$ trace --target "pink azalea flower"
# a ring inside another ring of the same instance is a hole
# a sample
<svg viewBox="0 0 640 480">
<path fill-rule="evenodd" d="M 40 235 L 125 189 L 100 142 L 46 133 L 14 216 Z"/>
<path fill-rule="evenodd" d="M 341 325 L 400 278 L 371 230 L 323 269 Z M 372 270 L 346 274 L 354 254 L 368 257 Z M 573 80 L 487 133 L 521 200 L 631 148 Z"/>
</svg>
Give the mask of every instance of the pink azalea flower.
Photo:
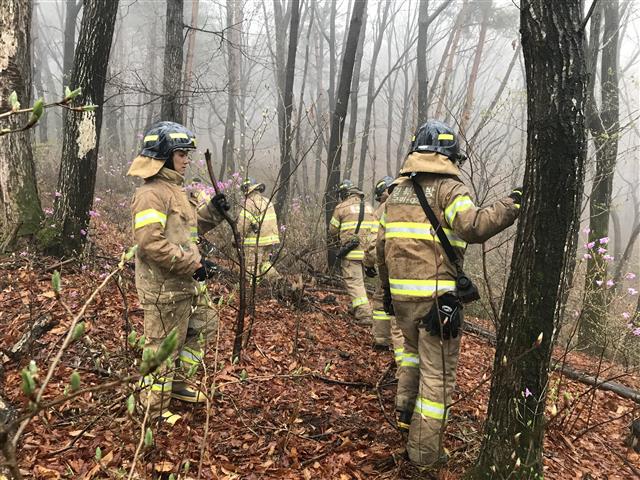
<svg viewBox="0 0 640 480">
<path fill-rule="evenodd" d="M 532 395 L 532 392 L 527 388 L 526 387 L 524 392 L 525 398 L 526 398 Z"/>
<path fill-rule="evenodd" d="M 631 314 L 628 312 L 623 312 L 622 315 L 622 317 L 626 320 L 630 319 L 631 318 Z"/>
<path fill-rule="evenodd" d="M 624 278 L 628 280 L 632 280 L 636 278 L 636 275 L 634 273 L 630 272 L 628 272 L 625 276 Z"/>
<path fill-rule="evenodd" d="M 85 229 L 81 229 L 80 232 L 80 233 L 82 236 L 86 236 L 87 235 L 87 231 Z"/>
<path fill-rule="evenodd" d="M 57 191 L 54 192 L 54 197 L 58 198 L 62 197 L 62 193 L 61 193 Z"/>
<path fill-rule="evenodd" d="M 630 287 L 629 289 L 628 287 L 628 293 L 633 296 L 633 295 L 637 295 L 639 291 L 634 288 Z"/>
<path fill-rule="evenodd" d="M 586 252 L 583 256 L 583 258 L 589 260 L 587 259 L 592 259 L 592 255 L 587 253 Z"/>
<path fill-rule="evenodd" d="M 586 227 L 582 230 L 584 234 L 589 234 L 591 231 L 592 230 L 588 227 Z"/>
<path fill-rule="evenodd" d="M 603 282 L 602 280 L 595 280 L 595 282 L 598 286 L 602 286 Z"/>
<path fill-rule="evenodd" d="M 100 216 L 99 212 L 98 212 L 94 210 L 91 210 L 88 212 L 90 217 L 95 218 Z"/>
<path fill-rule="evenodd" d="M 603 259 L 607 261 L 613 261 L 614 259 L 614 257 L 610 255 L 607 254 L 603 256 Z"/>
<path fill-rule="evenodd" d="M 600 239 L 599 238 L 599 243 L 602 245 L 609 243 L 609 237 L 604 237 Z"/>
<path fill-rule="evenodd" d="M 634 336 L 640 336 L 640 328 L 635 328 L 632 333 L 633 333 Z"/>
<path fill-rule="evenodd" d="M 593 241 L 591 242 L 590 242 L 586 244 L 585 245 L 586 248 L 591 249 L 595 246 L 595 242 Z"/>
<path fill-rule="evenodd" d="M 599 247 L 597 251 L 600 254 L 604 254 L 608 251 L 607 250 L 601 247 Z"/>
<path fill-rule="evenodd" d="M 607 287 L 612 287 L 614 285 L 614 281 L 610 279 L 606 282 Z"/>
</svg>

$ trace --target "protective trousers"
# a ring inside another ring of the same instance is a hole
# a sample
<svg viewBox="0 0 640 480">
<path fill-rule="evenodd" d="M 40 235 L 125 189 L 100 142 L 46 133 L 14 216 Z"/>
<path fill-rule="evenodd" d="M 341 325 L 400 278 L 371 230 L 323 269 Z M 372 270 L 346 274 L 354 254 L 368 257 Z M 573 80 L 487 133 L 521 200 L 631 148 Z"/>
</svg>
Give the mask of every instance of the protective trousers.
<svg viewBox="0 0 640 480">
<path fill-rule="evenodd" d="M 193 373 L 202 362 L 207 338 L 217 330 L 218 322 L 218 312 L 212 308 L 206 293 L 169 303 L 143 304 L 144 318 L 144 332 L 146 339 L 145 347 L 156 351 L 173 328 L 177 329 L 178 346 L 172 356 L 157 370 L 143 379 L 144 387 L 141 394 L 141 399 L 145 408 L 149 405 L 149 414 L 152 419 L 168 411 L 172 390 L 179 391 L 185 388 L 188 375 Z M 202 284 L 199 288 L 206 288 Z"/>
<path fill-rule="evenodd" d="M 280 275 L 270 261 L 270 256 L 273 246 L 269 245 L 270 246 L 249 246 L 244 248 L 247 277 L 250 280 L 255 273 L 259 283 L 263 278 L 271 282 L 280 278 Z M 256 264 L 259 267 L 256 269 Z"/>
<path fill-rule="evenodd" d="M 399 368 L 402 355 L 404 350 L 403 345 L 404 341 L 402 331 L 397 327 L 395 317 L 388 314 L 384 311 L 382 299 L 382 289 L 380 284 L 378 284 L 371 303 L 373 310 L 372 314 L 373 324 L 372 331 L 374 338 L 375 345 L 393 346 L 394 356 L 397 365 Z"/>
<path fill-rule="evenodd" d="M 422 302 L 395 301 L 394 305 L 397 324 L 404 335 L 404 355 L 401 364 L 396 401 L 396 408 L 399 413 L 400 418 L 411 416 L 407 448 L 409 459 L 419 465 L 429 465 L 439 460 L 443 454 L 442 439 L 447 417 L 447 407 L 451 402 L 451 397 L 455 387 L 456 373 L 461 335 L 454 339 L 444 340 L 437 336 L 431 336 L 428 330 L 418 327 L 421 320 L 430 310 L 434 302 L 430 300 Z"/>
<path fill-rule="evenodd" d="M 351 304 L 357 323 L 367 325 L 371 324 L 372 311 L 368 299 L 364 283 L 363 269 L 361 261 L 341 259 L 341 273 L 346 286 L 346 289 L 351 299 Z"/>
</svg>

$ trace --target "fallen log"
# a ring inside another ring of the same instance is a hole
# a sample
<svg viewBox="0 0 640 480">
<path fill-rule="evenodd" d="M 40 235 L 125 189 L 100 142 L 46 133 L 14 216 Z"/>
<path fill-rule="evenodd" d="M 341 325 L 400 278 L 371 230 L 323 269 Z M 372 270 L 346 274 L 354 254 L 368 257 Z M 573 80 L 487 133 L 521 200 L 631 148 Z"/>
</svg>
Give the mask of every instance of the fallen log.
<svg viewBox="0 0 640 480">
<path fill-rule="evenodd" d="M 566 364 L 562 365 L 555 361 L 551 368 L 562 373 L 571 379 L 604 391 L 611 391 L 619 396 L 633 401 L 640 404 L 640 392 L 624 385 L 618 382 L 602 380 L 597 377 L 584 372 L 579 371 Z M 494 346 L 496 342 L 496 337 L 494 333 L 470 322 L 465 322 L 464 330 L 486 339 Z"/>
</svg>

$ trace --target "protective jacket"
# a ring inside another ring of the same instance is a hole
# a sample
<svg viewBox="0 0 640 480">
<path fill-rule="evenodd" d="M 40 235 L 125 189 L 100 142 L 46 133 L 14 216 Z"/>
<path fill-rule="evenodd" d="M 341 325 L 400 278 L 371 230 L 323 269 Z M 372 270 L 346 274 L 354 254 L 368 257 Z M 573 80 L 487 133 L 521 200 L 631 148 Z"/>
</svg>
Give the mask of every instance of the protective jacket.
<svg viewBox="0 0 640 480">
<path fill-rule="evenodd" d="M 351 194 L 343 201 L 337 205 L 330 221 L 329 232 L 329 239 L 332 243 L 338 241 L 342 246 L 355 236 L 355 231 L 358 221 L 361 202 L 364 207 L 364 214 L 357 237 L 359 240 L 359 246 L 349 252 L 345 258 L 349 260 L 356 260 L 361 261 L 364 259 L 365 251 L 375 238 L 375 234 L 378 230 L 378 223 L 374 215 L 372 207 L 364 200 L 364 194 L 358 191 Z"/>
<path fill-rule="evenodd" d="M 197 283 L 191 276 L 200 266 L 201 256 L 197 248 L 198 233 L 204 233 L 219 224 L 223 218 L 209 202 L 198 204 L 197 192 L 191 191 L 187 192 L 183 187 L 184 177 L 174 170 L 163 168 L 156 174 L 146 179 L 144 184 L 137 189 L 134 195 L 131 206 L 134 238 L 138 248 L 136 256 L 136 285 L 141 304 L 168 303 L 194 296 L 197 292 Z"/>
<path fill-rule="evenodd" d="M 376 247 L 381 281 L 384 288 L 390 288 L 393 301 L 420 301 L 455 290 L 456 269 L 445 253 L 436 234 L 418 201 L 411 179 L 407 177 L 396 180 L 396 186 L 384 205 L 384 212 L 381 218 Z M 506 197 L 486 208 L 479 208 L 474 205 L 469 190 L 458 177 L 460 171 L 446 156 L 436 153 L 411 153 L 408 158 L 402 171 L 419 172 L 416 177 L 458 257 L 462 260 L 468 243 L 482 243 L 512 224 L 517 218 L 519 206 L 515 204 L 513 199 Z"/>
<path fill-rule="evenodd" d="M 279 243 L 279 234 L 276 213 L 273 205 L 268 199 L 264 197 L 257 191 L 253 190 L 245 197 L 245 201 L 240 212 L 239 226 L 244 245 L 249 247 L 254 246 L 267 246 Z"/>
</svg>

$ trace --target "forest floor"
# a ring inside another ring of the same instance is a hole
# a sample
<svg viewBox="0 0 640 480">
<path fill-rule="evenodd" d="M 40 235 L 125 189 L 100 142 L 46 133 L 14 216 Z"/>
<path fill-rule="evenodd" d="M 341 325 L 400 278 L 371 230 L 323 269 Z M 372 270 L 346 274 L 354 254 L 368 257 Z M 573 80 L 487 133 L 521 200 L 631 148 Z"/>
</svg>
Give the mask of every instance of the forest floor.
<svg viewBox="0 0 640 480">
<path fill-rule="evenodd" d="M 142 448 L 132 478 L 168 478 L 170 473 L 181 479 L 388 479 L 421 477 L 402 456 L 402 438 L 388 420 L 393 417 L 395 384 L 392 352 L 374 352 L 369 331 L 352 323 L 344 306 L 347 299 L 338 293 L 318 287 L 310 288 L 301 308 L 264 290 L 259 292 L 252 337 L 239 365 L 230 362 L 235 314 L 234 305 L 222 306 L 219 339 L 207 352 L 206 371 L 209 384 L 214 378 L 219 392 L 208 409 L 175 402 L 171 408 L 185 418 L 174 427 L 153 424 L 153 446 Z M 51 479 L 127 478 L 141 435 L 141 415 L 128 416 L 126 402 L 135 385 L 124 384 L 88 393 L 39 414 L 28 426 L 18 445 L 18 463 L 26 478 Z M 550 419 L 545 444 L 545 477 L 549 479 L 629 479 L 639 475 L 640 457 L 622 443 L 638 405 L 608 392 L 590 390 L 588 386 L 555 375 L 551 378 L 551 396 L 557 399 L 558 414 Z M 28 252 L 0 259 L 0 325 L 3 395 L 15 408 L 25 408 L 27 402 L 21 390 L 20 370 L 35 359 L 42 379 L 72 320 L 52 294 L 51 277 L 55 258 L 33 258 Z M 142 316 L 133 285 L 133 271 L 123 272 L 122 294 L 115 283 L 108 284 L 86 311 L 86 335 L 66 352 L 43 398 L 51 399 L 62 394 L 74 369 L 81 373 L 83 387 L 102 384 L 135 373 L 140 352 L 127 345 L 127 324 L 142 332 Z M 451 459 L 436 478 L 457 480 L 472 463 L 479 449 L 490 383 L 494 351 L 485 339 L 469 333 L 463 335 L 456 395 L 445 440 Z M 76 313 L 106 273 L 117 265 L 125 236 L 102 224 L 105 241 L 97 245 L 83 268 L 73 261 L 62 266 L 62 297 Z M 51 328 L 31 345 L 26 353 L 11 357 L 11 346 L 40 318 Z M 617 367 L 604 364 L 608 377 L 623 375 L 616 380 L 637 389 L 640 382 Z M 592 369 L 595 360 L 572 353 L 568 362 L 577 369 Z M 226 285 L 211 283 L 212 295 L 229 294 Z M 101 461 L 96 460 L 96 448 L 101 449 Z"/>
</svg>

